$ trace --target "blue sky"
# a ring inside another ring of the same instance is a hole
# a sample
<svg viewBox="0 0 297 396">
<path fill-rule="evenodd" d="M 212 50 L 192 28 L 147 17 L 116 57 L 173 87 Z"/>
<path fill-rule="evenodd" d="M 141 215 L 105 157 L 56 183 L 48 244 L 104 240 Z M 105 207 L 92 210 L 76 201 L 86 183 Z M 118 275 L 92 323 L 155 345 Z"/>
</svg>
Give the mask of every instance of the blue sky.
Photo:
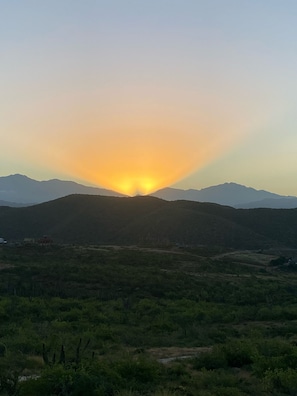
<svg viewBox="0 0 297 396">
<path fill-rule="evenodd" d="M 233 0 L 162 0 L 82 1 L 70 0 L 2 1 L 0 5 L 1 90 L 0 97 L 1 112 L 0 125 L 2 143 L 0 149 L 0 175 L 22 173 L 40 180 L 55 178 L 75 180 L 132 193 L 136 191 L 144 192 L 170 185 L 182 188 L 199 188 L 230 181 L 287 195 L 297 195 L 295 176 L 297 172 L 297 130 L 296 100 L 297 90 L 297 2 L 290 0 Z"/>
</svg>

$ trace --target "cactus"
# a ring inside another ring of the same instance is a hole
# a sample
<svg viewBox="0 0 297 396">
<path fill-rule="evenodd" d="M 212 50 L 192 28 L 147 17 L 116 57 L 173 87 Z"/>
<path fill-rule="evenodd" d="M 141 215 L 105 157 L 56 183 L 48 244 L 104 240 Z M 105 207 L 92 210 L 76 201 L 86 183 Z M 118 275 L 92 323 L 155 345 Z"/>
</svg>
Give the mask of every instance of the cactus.
<svg viewBox="0 0 297 396">
<path fill-rule="evenodd" d="M 61 348 L 59 362 L 61 364 L 65 364 L 66 360 L 65 352 L 64 347 L 64 345 L 61 345 Z"/>
<path fill-rule="evenodd" d="M 6 348 L 5 344 L 1 343 L 0 344 L 0 357 L 4 357 L 6 354 Z"/>
<path fill-rule="evenodd" d="M 43 359 L 45 364 L 49 364 L 49 361 L 47 353 L 44 342 L 42 345 L 42 353 Z"/>
<path fill-rule="evenodd" d="M 78 344 L 78 345 L 76 349 L 76 360 L 75 358 L 76 364 L 79 364 L 80 360 L 80 349 L 82 341 L 81 337 Z"/>
</svg>

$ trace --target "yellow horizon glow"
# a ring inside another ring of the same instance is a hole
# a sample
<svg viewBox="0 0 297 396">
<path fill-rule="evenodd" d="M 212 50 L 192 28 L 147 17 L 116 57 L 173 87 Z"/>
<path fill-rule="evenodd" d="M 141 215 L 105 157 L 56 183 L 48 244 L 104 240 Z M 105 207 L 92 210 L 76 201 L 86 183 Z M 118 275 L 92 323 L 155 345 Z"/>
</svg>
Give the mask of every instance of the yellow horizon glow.
<svg viewBox="0 0 297 396">
<path fill-rule="evenodd" d="M 158 188 L 158 181 L 152 177 L 149 177 L 138 175 L 139 176 L 127 177 L 115 185 L 114 189 L 118 192 L 120 192 L 124 194 L 132 196 L 135 195 L 147 195 L 157 190 Z"/>
<path fill-rule="evenodd" d="M 130 196 L 139 195 L 147 195 L 159 189 L 170 186 L 190 173 L 195 170 L 201 168 L 215 157 L 222 150 L 222 145 L 219 138 L 217 142 L 201 138 L 199 148 L 192 145 L 187 142 L 183 143 L 183 138 L 178 135 L 174 135 L 165 142 L 161 142 L 154 139 L 150 141 L 141 142 L 137 139 L 119 139 L 116 145 L 105 145 L 105 151 L 100 151 L 100 155 L 96 154 L 96 145 L 86 148 L 84 155 L 80 154 L 80 161 L 73 161 L 73 158 L 67 158 L 67 168 L 75 176 L 100 186 L 104 188 L 113 190 Z"/>
<path fill-rule="evenodd" d="M 95 144 L 87 145 L 83 151 L 80 147 L 79 154 L 81 161 L 72 164 L 68 167 L 73 171 L 76 167 L 75 174 L 79 177 L 106 188 L 128 195 L 147 195 L 161 188 L 169 186 L 184 177 L 198 167 L 204 166 L 208 161 L 212 159 L 221 148 L 221 139 L 213 140 L 201 134 L 200 143 L 198 147 L 191 137 L 181 131 L 176 131 L 172 126 L 171 131 L 155 127 L 152 132 L 139 135 L 133 130 L 118 132 L 117 138 L 104 142 L 104 149 L 97 154 L 97 147 L 100 147 L 100 141 L 95 139 Z"/>
<path fill-rule="evenodd" d="M 234 122 L 219 115 L 215 118 L 206 113 L 194 119 L 186 114 L 182 117 L 177 117 L 172 114 L 164 115 L 153 114 L 149 117 L 143 113 L 138 115 L 136 110 L 132 119 L 131 115 L 117 113 L 117 118 L 112 117 L 109 113 L 99 119 L 95 118 L 74 117 L 73 120 L 62 118 L 56 118 L 50 126 L 54 133 L 44 136 L 44 144 L 41 151 L 38 139 L 27 140 L 23 143 L 30 147 L 28 160 L 32 160 L 32 152 L 36 145 L 35 160 L 37 164 L 51 164 L 51 168 L 54 172 L 68 174 L 71 178 L 81 180 L 128 195 L 147 195 L 159 189 L 170 186 L 198 169 L 202 168 L 236 142 L 240 132 L 234 128 Z M 43 123 L 35 119 L 36 133 L 43 128 Z"/>
</svg>

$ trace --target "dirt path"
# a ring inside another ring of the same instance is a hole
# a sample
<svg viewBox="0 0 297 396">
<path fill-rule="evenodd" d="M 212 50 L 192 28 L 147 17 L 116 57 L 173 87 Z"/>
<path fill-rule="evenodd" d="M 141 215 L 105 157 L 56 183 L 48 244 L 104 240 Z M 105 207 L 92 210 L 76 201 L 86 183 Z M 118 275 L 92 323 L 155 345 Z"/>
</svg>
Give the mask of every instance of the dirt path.
<svg viewBox="0 0 297 396">
<path fill-rule="evenodd" d="M 174 347 L 166 347 L 168 348 L 162 347 L 164 348 L 152 348 L 147 350 L 148 353 L 159 362 L 165 364 L 173 361 L 178 360 L 189 358 L 192 358 L 200 354 L 205 352 L 209 352 L 211 349 L 211 347 L 194 347 L 190 348 Z"/>
</svg>

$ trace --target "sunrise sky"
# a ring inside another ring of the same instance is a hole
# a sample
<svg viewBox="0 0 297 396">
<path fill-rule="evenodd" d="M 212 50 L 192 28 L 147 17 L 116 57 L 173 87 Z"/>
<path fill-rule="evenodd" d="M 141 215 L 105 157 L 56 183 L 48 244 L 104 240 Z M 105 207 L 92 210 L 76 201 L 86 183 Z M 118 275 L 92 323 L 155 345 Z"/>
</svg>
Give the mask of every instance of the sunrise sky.
<svg viewBox="0 0 297 396">
<path fill-rule="evenodd" d="M 0 176 L 18 173 L 40 180 L 59 178 L 112 189 L 129 194 L 148 193 L 165 186 L 197 189 L 230 181 L 286 195 L 297 195 L 297 0 L 20 0 L 1 0 L 0 5 L 0 46 L 1 50 L 0 99 Z"/>
</svg>

